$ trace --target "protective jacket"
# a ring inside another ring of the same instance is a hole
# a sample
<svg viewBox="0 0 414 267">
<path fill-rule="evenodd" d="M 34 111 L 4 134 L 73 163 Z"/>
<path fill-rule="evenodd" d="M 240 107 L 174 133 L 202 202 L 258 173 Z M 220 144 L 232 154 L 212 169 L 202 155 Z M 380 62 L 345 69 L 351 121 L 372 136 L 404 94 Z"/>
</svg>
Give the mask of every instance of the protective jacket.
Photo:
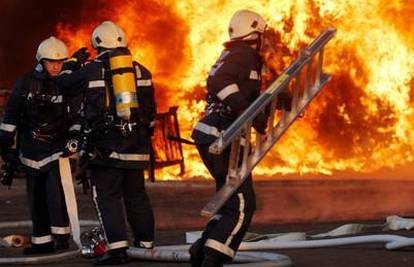
<svg viewBox="0 0 414 267">
<path fill-rule="evenodd" d="M 1 149 L 3 160 L 8 161 L 12 160 L 17 156 L 24 167 L 30 171 L 46 171 L 50 168 L 50 163 L 56 161 L 62 154 L 69 139 L 76 137 L 80 128 L 77 124 L 77 106 L 74 99 L 63 96 L 62 92 L 56 85 L 56 80 L 47 75 L 39 63 L 34 71 L 24 74 L 16 83 L 6 107 L 2 124 L 0 126 L 0 133 Z M 15 137 L 17 131 L 17 151 L 18 155 L 12 155 L 11 150 Z"/>
<path fill-rule="evenodd" d="M 88 146 L 96 156 L 90 163 L 93 165 L 105 165 L 123 168 L 141 168 L 145 167 L 149 161 L 150 143 L 151 133 L 156 114 L 156 107 L 154 97 L 154 92 L 151 73 L 145 67 L 138 63 L 134 62 L 137 86 L 136 90 L 138 99 L 139 107 L 132 109 L 131 119 L 128 123 L 117 116 L 115 99 L 112 86 L 111 73 L 109 65 L 109 56 L 110 50 L 106 50 L 95 58 L 92 62 L 79 69 L 75 62 L 69 62 L 64 65 L 65 69 L 57 80 L 65 95 L 72 96 L 82 94 L 84 101 L 84 112 L 83 131 L 88 133 Z"/>
<path fill-rule="evenodd" d="M 218 60 L 211 69 L 207 81 L 207 108 L 204 117 L 196 124 L 191 137 L 199 144 L 208 144 L 214 142 L 221 132 L 227 128 L 260 94 L 262 62 L 259 53 L 254 49 L 248 45 L 242 42 L 234 42 L 228 44 Z"/>
</svg>

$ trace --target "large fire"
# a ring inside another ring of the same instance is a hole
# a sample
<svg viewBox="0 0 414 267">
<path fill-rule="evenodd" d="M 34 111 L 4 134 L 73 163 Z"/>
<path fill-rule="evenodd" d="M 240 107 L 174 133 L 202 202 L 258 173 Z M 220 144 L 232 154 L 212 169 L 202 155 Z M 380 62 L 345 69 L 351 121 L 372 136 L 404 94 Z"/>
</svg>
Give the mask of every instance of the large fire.
<svg viewBox="0 0 414 267">
<path fill-rule="evenodd" d="M 182 137 L 189 138 L 192 127 L 204 111 L 205 83 L 207 72 L 223 48 L 221 44 L 227 40 L 227 27 L 230 17 L 236 10 L 245 8 L 254 10 L 263 15 L 275 33 L 273 47 L 265 54 L 268 67 L 275 73 L 280 73 L 297 54 L 299 48 L 310 42 L 324 28 L 330 26 L 338 30 L 337 36 L 329 45 L 326 52 L 325 69 L 333 75 L 333 79 L 322 93 L 311 105 L 304 118 L 296 123 L 254 172 L 260 175 L 270 177 L 276 174 L 298 173 L 303 174 L 331 174 L 336 171 L 349 170 L 361 172 L 370 172 L 385 167 L 396 167 L 413 161 L 414 149 L 414 36 L 411 32 L 414 10 L 411 0 L 260 0 L 243 2 L 234 0 L 203 1 L 189 0 L 166 1 L 152 0 L 136 1 L 103 1 L 93 13 L 85 12 L 84 21 L 76 25 L 58 24 L 57 29 L 58 35 L 66 41 L 72 52 L 83 46 L 90 46 L 90 36 L 93 29 L 104 20 L 113 20 L 125 29 L 130 47 L 135 57 L 152 71 L 156 86 L 159 111 L 165 111 L 170 106 L 177 105 Z M 195 148 L 191 146 L 183 145 L 187 169 L 185 177 L 208 176 Z M 157 174 L 158 179 L 179 179 L 176 169 L 164 169 Z"/>
</svg>

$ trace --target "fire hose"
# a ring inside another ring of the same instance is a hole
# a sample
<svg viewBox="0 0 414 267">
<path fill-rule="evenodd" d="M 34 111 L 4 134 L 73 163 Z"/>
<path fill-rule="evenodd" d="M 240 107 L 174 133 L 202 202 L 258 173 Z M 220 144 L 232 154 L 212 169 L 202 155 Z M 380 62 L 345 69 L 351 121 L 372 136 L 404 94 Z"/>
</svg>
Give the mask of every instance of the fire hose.
<svg viewBox="0 0 414 267">
<path fill-rule="evenodd" d="M 0 265 L 4 265 L 8 266 L 8 265 L 31 264 L 29 265 L 36 264 L 43 264 L 56 262 L 72 258 L 79 254 L 80 249 L 76 249 L 76 250 L 44 256 L 18 257 L 0 258 Z M 32 221 L 16 221 L 12 222 L 0 222 L 0 229 L 14 228 L 29 227 L 32 225 Z M 95 226 L 99 225 L 99 222 L 92 220 L 81 220 L 79 225 L 84 227 L 91 226 Z"/>
<path fill-rule="evenodd" d="M 387 230 L 398 230 L 405 229 L 409 230 L 414 228 L 414 219 L 407 219 L 396 216 L 388 216 L 385 224 L 378 225 L 356 224 L 350 224 L 344 225 L 326 233 L 315 235 L 306 235 L 306 233 L 291 233 L 262 235 L 252 234 L 248 235 L 246 241 L 243 241 L 235 258 L 235 262 L 242 263 L 230 266 L 266 267 L 274 267 L 291 266 L 292 263 L 289 257 L 280 254 L 259 252 L 257 250 L 292 249 L 307 248 L 318 248 L 360 244 L 369 243 L 385 243 L 385 248 L 389 250 L 394 250 L 409 246 L 414 246 L 414 238 L 388 234 L 345 237 L 337 237 L 340 236 L 361 233 L 368 229 L 381 227 Z M 150 261 L 158 261 L 189 262 L 188 245 L 176 245 L 174 246 L 160 246 L 153 249 L 130 248 L 127 254 L 132 258 Z M 71 258 L 78 254 L 80 250 L 75 250 L 67 252 L 48 256 L 32 257 L 0 258 L 0 265 L 25 264 L 41 264 L 55 262 Z M 31 225 L 31 221 L 21 221 L 17 222 L 6 222 L 0 223 L 0 229 L 22 227 L 27 227 Z M 187 235 L 187 242 L 191 243 L 199 236 L 200 232 L 189 232 Z M 96 221 L 86 221 L 80 220 L 80 226 L 95 226 L 100 224 Z M 322 238 L 324 237 L 335 237 L 330 239 L 309 240 L 309 238 Z"/>
<path fill-rule="evenodd" d="M 178 262 L 188 262 L 190 258 L 188 251 L 189 245 L 180 245 L 176 246 L 160 246 L 153 249 L 130 248 L 127 252 L 130 257 L 136 259 L 150 261 L 158 261 L 163 262 L 167 261 Z M 244 264 L 232 264 L 233 267 L 243 266 L 248 267 L 285 267 L 293 265 L 291 259 L 284 255 L 274 253 L 252 252 L 247 252 L 243 252 L 237 253 L 234 262 L 241 263 Z M 6 265 L 43 264 L 56 262 L 72 258 L 79 254 L 81 250 L 77 249 L 75 250 L 46 256 L 28 257 L 20 257 L 0 258 L 0 265 Z M 17 221 L 13 222 L 0 222 L 0 229 L 27 227 L 31 227 L 31 221 Z M 80 227 L 97 226 L 101 224 L 97 221 L 89 220 L 79 220 Z"/>
</svg>

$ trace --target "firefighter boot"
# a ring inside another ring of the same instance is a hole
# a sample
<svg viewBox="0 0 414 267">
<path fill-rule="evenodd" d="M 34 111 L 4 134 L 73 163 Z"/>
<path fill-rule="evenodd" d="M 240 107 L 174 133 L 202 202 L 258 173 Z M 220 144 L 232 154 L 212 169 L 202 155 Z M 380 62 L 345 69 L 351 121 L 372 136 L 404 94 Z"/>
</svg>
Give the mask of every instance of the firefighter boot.
<svg viewBox="0 0 414 267">
<path fill-rule="evenodd" d="M 98 266 L 111 265 L 119 265 L 128 263 L 128 257 L 126 252 L 127 248 L 122 248 L 118 249 L 110 250 L 103 255 L 95 260 L 94 265 Z"/>
<path fill-rule="evenodd" d="M 201 267 L 223 267 L 223 264 L 226 262 L 231 261 L 231 258 L 215 250 L 208 247 L 204 247 L 204 259 L 202 263 Z"/>
<path fill-rule="evenodd" d="M 201 267 L 202 263 L 204 259 L 204 254 L 203 250 L 204 244 L 205 243 L 203 239 L 201 238 L 199 239 L 193 243 L 189 250 L 190 256 L 191 267 Z"/>
<path fill-rule="evenodd" d="M 216 256 L 217 255 L 212 255 L 206 254 L 202 263 L 201 267 L 223 267 L 223 263 L 221 258 Z"/>
<path fill-rule="evenodd" d="M 32 243 L 30 247 L 28 247 L 24 248 L 23 253 L 23 255 L 27 255 L 44 254 L 53 253 L 55 252 L 55 248 L 54 243 L 53 241 L 42 244 L 34 244 Z"/>
<path fill-rule="evenodd" d="M 69 248 L 69 242 L 70 234 L 57 234 L 53 236 L 54 238 L 55 244 L 55 248 L 57 251 L 62 250 L 70 249 Z"/>
</svg>

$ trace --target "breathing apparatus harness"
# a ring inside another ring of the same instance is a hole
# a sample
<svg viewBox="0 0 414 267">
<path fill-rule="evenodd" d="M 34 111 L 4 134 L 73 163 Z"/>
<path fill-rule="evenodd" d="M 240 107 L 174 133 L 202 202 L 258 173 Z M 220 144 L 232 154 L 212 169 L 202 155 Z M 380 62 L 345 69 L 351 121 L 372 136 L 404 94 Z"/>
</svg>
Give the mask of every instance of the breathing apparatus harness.
<svg viewBox="0 0 414 267">
<path fill-rule="evenodd" d="M 103 122 L 106 127 L 102 129 L 113 129 L 121 131 L 122 135 L 125 136 L 130 135 L 133 131 L 135 127 L 139 126 L 138 119 L 136 118 L 136 114 L 133 114 L 132 109 L 137 109 L 139 106 L 138 101 L 135 69 L 133 65 L 132 56 L 130 52 L 127 48 L 122 47 L 111 50 L 108 50 L 102 53 L 109 53 L 108 58 L 109 58 L 108 63 L 104 61 L 105 67 L 104 77 L 105 81 L 105 99 L 104 118 Z M 112 106 L 115 106 L 115 110 L 113 110 Z"/>
</svg>

